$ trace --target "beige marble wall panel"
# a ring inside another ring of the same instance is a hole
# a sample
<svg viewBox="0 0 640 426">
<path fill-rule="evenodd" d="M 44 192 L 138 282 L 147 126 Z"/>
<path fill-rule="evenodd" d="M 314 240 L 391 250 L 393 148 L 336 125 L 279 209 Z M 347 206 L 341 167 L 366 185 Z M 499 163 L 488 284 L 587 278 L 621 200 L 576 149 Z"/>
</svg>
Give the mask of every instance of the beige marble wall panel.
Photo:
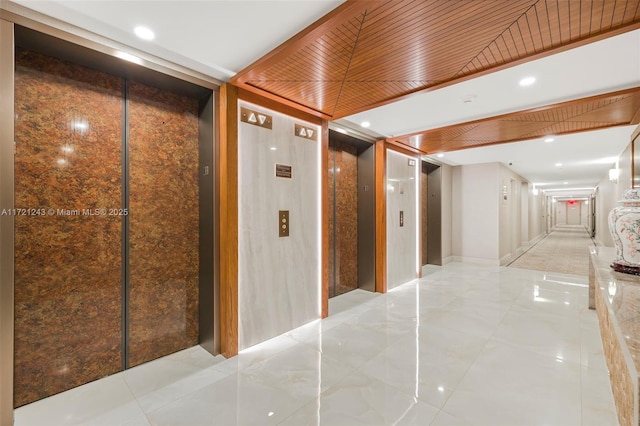
<svg viewBox="0 0 640 426">
<path fill-rule="evenodd" d="M 240 104 L 273 117 L 272 130 L 243 122 L 239 124 L 238 220 L 239 230 L 238 244 L 239 280 L 239 346 L 241 350 L 319 318 L 320 310 L 320 153 L 318 140 L 311 140 L 294 135 L 294 125 L 298 123 L 314 129 L 316 136 L 320 128 L 284 115 L 249 104 Z M 279 210 L 289 210 L 289 237 L 279 237 Z M 292 166 L 291 178 L 275 176 L 275 164 Z"/>
<path fill-rule="evenodd" d="M 392 150 L 387 150 L 386 179 L 387 205 L 387 288 L 391 289 L 407 282 L 417 277 L 417 249 L 418 229 L 417 206 L 418 177 L 416 173 L 418 169 L 418 161 L 414 160 L 416 165 L 410 166 L 408 162 L 410 157 Z M 402 227 L 400 223 L 400 212 L 403 216 Z"/>
</svg>

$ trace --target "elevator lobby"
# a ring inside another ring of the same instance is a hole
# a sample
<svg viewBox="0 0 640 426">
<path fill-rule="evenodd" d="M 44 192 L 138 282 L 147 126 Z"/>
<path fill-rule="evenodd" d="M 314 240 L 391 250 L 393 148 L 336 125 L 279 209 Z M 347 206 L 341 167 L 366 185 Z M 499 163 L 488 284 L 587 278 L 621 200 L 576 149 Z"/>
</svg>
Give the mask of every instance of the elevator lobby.
<svg viewBox="0 0 640 426">
<path fill-rule="evenodd" d="M 618 425 L 595 312 L 587 308 L 587 273 L 588 247 L 592 242 L 584 227 L 564 226 L 557 228 L 514 263 L 529 267 L 489 267 L 452 262 L 442 267 L 429 267 L 423 278 L 407 283 L 383 295 L 357 289 L 329 300 L 331 315 L 243 351 L 232 359 L 214 358 L 197 346 L 15 410 L 17 425 L 123 424 L 132 425 L 248 425 L 252 424 L 297 425 L 513 425 L 536 424 L 563 425 Z M 571 265 L 580 265 L 585 269 L 565 274 L 561 264 L 547 268 L 542 253 Z"/>
<path fill-rule="evenodd" d="M 619 233 L 630 229 L 607 219 L 631 189 L 640 187 L 640 0 L 372 0 L 150 1 L 0 0 L 0 425 L 496 425 L 640 425 L 640 317 L 637 313 L 640 279 L 611 269 L 621 257 Z"/>
</svg>

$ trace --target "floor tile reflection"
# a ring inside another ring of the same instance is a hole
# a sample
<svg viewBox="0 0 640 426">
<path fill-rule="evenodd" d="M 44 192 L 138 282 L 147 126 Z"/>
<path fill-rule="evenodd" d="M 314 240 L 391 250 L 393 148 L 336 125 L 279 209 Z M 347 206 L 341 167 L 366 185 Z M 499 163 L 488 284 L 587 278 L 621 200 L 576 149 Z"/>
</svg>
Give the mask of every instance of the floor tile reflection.
<svg viewBox="0 0 640 426">
<path fill-rule="evenodd" d="M 15 410 L 17 425 L 121 424 L 126 425 L 512 425 L 542 424 L 559 425 L 617 425 L 595 312 L 586 309 L 586 277 L 521 269 L 452 263 L 442 267 L 430 267 L 422 279 L 403 285 L 384 295 L 355 290 L 330 301 L 330 318 L 313 322 L 242 352 L 235 358 L 212 357 L 198 346 Z"/>
</svg>

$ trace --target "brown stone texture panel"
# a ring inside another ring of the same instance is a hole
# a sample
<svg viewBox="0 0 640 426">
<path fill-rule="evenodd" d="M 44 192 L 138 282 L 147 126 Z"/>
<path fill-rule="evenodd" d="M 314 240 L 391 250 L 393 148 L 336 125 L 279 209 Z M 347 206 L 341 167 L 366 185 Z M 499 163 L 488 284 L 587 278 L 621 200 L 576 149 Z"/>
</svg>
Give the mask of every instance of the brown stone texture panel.
<svg viewBox="0 0 640 426">
<path fill-rule="evenodd" d="M 635 391 L 630 369 L 625 359 L 620 337 L 617 333 L 611 313 L 604 298 L 603 290 L 600 288 L 600 284 L 596 281 L 595 286 L 595 304 L 598 317 L 604 352 L 610 375 L 610 380 L 618 418 L 618 420 L 621 426 L 630 426 L 634 425 L 635 410 L 637 394 Z"/>
<path fill-rule="evenodd" d="M 87 210 L 120 208 L 121 204 L 121 148 L 122 84 L 119 78 L 27 51 L 17 53 L 15 83 L 15 204 L 17 208 L 30 210 L 17 211 L 15 220 L 15 406 L 20 406 L 119 371 L 122 367 L 121 216 L 104 214 L 88 215 Z"/>
<path fill-rule="evenodd" d="M 130 178 L 129 195 L 129 275 L 130 279 L 129 302 L 129 366 L 133 366 L 197 344 L 198 340 L 198 275 L 199 271 L 198 152 L 198 101 L 193 99 L 132 82 L 128 87 L 129 139 L 129 174 Z"/>
<path fill-rule="evenodd" d="M 337 295 L 336 288 L 336 237 L 335 233 L 336 219 L 336 211 L 335 190 L 337 174 L 336 165 L 336 151 L 335 147 L 332 143 L 329 147 L 328 159 L 328 203 L 329 207 L 328 232 L 329 236 L 328 243 L 328 269 L 329 291 L 329 298 L 333 297 Z"/>
<path fill-rule="evenodd" d="M 358 193 L 358 153 L 355 147 L 339 142 L 333 142 L 330 147 L 330 168 L 329 172 L 330 186 L 329 194 L 330 210 L 329 230 L 330 234 L 330 297 L 345 293 L 358 287 L 358 212 L 357 207 Z"/>
</svg>

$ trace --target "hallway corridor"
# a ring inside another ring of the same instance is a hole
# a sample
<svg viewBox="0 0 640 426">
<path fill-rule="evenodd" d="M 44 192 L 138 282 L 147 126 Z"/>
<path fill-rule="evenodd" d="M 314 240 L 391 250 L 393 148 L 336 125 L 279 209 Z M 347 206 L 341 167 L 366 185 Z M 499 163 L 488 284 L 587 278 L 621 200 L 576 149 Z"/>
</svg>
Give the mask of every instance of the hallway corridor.
<svg viewBox="0 0 640 426">
<path fill-rule="evenodd" d="M 508 265 L 510 267 L 579 275 L 588 275 L 589 253 L 588 247 L 594 244 L 583 225 L 560 225 L 545 237 L 523 254 Z"/>
<path fill-rule="evenodd" d="M 431 267 L 427 275 L 384 294 L 356 290 L 330 300 L 330 317 L 309 324 L 244 351 L 234 358 L 213 357 L 197 346 L 17 409 L 16 425 L 224 425 L 529 425 L 540 424 L 564 426 L 617 424 L 595 311 L 587 310 L 587 276 L 513 268 L 482 266 L 454 262 L 441 267 Z"/>
</svg>

